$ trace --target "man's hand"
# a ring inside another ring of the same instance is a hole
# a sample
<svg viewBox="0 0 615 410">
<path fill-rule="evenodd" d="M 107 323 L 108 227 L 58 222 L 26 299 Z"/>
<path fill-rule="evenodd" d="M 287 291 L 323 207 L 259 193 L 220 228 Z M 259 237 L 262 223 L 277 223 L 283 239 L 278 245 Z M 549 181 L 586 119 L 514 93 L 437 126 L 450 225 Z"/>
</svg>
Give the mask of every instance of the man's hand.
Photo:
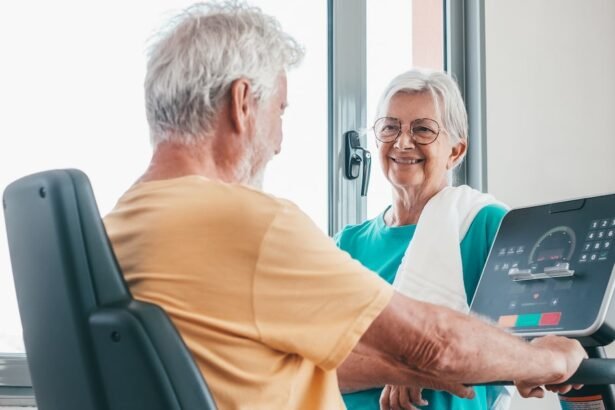
<svg viewBox="0 0 615 410">
<path fill-rule="evenodd" d="M 417 410 L 415 406 L 425 406 L 429 404 L 427 401 L 422 398 L 422 388 L 417 386 L 404 386 L 386 385 L 381 394 L 380 401 L 380 409 L 383 410 L 397 409 L 412 410 Z"/>
<path fill-rule="evenodd" d="M 541 355 L 551 358 L 547 362 L 540 364 L 544 371 L 540 377 L 534 377 L 530 379 L 524 379 L 516 380 L 515 383 L 519 392 L 522 397 L 534 397 L 541 398 L 545 395 L 542 386 L 553 392 L 560 393 L 565 393 L 571 390 L 572 388 L 579 389 L 582 385 L 576 385 L 562 384 L 567 380 L 575 373 L 583 359 L 587 358 L 587 354 L 578 341 L 563 337 L 553 336 L 546 336 L 532 340 L 531 345 L 541 350 Z M 533 360 L 530 356 L 527 360 Z"/>
</svg>

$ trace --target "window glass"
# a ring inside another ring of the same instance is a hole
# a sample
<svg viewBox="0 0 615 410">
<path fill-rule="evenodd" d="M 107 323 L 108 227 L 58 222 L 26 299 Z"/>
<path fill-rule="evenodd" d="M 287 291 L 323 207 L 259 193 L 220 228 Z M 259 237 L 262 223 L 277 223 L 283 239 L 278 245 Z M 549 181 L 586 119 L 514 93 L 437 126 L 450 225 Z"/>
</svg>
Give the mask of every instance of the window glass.
<svg viewBox="0 0 615 410">
<path fill-rule="evenodd" d="M 64 0 L 51 2 L 3 2 L 0 8 L 0 47 L 3 51 L 3 65 L 0 80 L 0 111 L 2 115 L 2 137 L 0 141 L 0 189 L 21 176 L 48 169 L 73 167 L 83 170 L 90 177 L 101 213 L 109 212 L 118 198 L 143 172 L 151 156 L 143 97 L 146 41 L 165 20 L 194 2 L 183 0 L 124 2 L 85 2 Z M 326 92 L 327 25 L 326 2 L 260 0 L 251 2 L 279 19 L 283 28 L 305 46 L 307 53 L 303 64 L 289 74 L 289 106 L 284 117 L 284 141 L 282 153 L 272 161 L 266 175 L 264 190 L 295 201 L 326 231 L 327 225 L 327 115 Z M 5 230 L 1 228 L 0 239 L 0 352 L 23 352 L 23 346 L 10 266 Z M 1 225 L 5 226 L 0 208 Z"/>
<path fill-rule="evenodd" d="M 443 70 L 443 36 L 444 30 L 442 1 L 434 1 L 390 0 L 386 1 L 367 0 L 367 22 L 366 26 L 367 44 L 367 145 L 373 156 L 372 170 L 367 203 L 367 217 L 372 218 L 381 213 L 391 202 L 391 187 L 382 173 L 374 136 L 371 128 L 375 119 L 377 104 L 383 90 L 394 77 L 413 67 L 419 67 Z"/>
</svg>

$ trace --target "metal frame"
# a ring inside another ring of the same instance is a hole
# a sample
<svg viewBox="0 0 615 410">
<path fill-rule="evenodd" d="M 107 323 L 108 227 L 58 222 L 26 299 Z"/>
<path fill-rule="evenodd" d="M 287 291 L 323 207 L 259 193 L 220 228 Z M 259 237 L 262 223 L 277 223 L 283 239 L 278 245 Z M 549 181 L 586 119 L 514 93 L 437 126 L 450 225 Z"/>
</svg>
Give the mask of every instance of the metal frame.
<svg viewBox="0 0 615 410">
<path fill-rule="evenodd" d="M 329 150 L 328 154 L 329 214 L 329 234 L 333 235 L 346 225 L 360 222 L 366 218 L 366 199 L 360 196 L 360 180 L 350 181 L 344 177 L 343 133 L 350 130 L 357 130 L 366 125 L 366 0 L 328 0 L 328 118 Z M 367 136 L 361 136 L 361 143 L 365 147 Z"/>
<path fill-rule="evenodd" d="M 486 123 L 485 86 L 485 28 L 484 15 L 485 5 L 484 0 L 444 0 L 445 46 L 445 70 L 457 79 L 468 112 L 469 130 L 469 140 L 467 156 L 465 160 L 456 172 L 455 179 L 458 184 L 466 184 L 484 192 L 488 189 L 487 168 L 487 146 Z"/>
<path fill-rule="evenodd" d="M 0 406 L 35 406 L 35 401 L 32 386 L 25 354 L 9 354 L 5 353 L 0 355 Z"/>
</svg>

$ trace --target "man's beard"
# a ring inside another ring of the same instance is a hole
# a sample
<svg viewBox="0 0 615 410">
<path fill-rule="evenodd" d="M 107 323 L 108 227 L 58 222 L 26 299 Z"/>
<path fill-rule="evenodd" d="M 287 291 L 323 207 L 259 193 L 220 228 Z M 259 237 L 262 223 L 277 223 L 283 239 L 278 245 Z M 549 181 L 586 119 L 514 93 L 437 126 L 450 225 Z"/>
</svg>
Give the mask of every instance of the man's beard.
<svg viewBox="0 0 615 410">
<path fill-rule="evenodd" d="M 247 184 L 252 187 L 259 190 L 263 190 L 264 177 L 267 165 L 273 157 L 269 145 L 267 138 L 265 138 L 265 134 L 258 126 L 256 133 L 254 140 L 255 140 L 251 161 L 252 168 L 250 173 L 251 175 L 248 180 Z"/>
<path fill-rule="evenodd" d="M 262 191 L 263 187 L 265 173 L 266 169 L 266 165 L 264 165 L 250 178 L 247 184 L 252 187 L 254 188 Z"/>
</svg>

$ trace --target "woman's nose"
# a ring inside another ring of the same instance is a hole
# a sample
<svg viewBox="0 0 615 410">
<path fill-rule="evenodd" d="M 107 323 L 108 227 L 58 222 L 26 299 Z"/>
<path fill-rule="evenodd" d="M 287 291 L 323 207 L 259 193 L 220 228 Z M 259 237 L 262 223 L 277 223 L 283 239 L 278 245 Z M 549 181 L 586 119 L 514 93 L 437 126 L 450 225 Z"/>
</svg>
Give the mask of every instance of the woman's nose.
<svg viewBox="0 0 615 410">
<path fill-rule="evenodd" d="M 402 127 L 400 134 L 394 144 L 395 148 L 402 150 L 413 149 L 415 148 L 415 143 L 412 136 L 410 127 L 406 128 Z"/>
</svg>

